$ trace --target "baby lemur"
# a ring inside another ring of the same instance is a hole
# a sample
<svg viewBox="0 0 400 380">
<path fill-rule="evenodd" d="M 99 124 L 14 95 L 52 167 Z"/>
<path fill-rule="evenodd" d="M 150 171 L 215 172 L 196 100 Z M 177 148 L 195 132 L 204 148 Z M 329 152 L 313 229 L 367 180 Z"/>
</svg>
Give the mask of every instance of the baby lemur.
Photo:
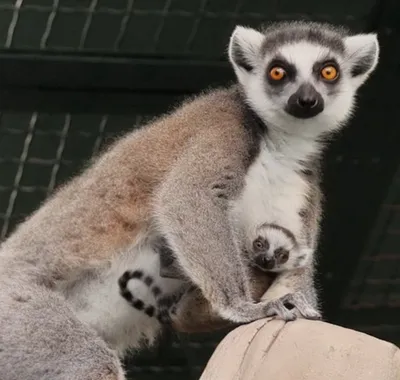
<svg viewBox="0 0 400 380">
<path fill-rule="evenodd" d="M 313 252 L 312 248 L 307 246 L 306 242 L 300 243 L 291 231 L 283 227 L 273 223 L 264 223 L 254 230 L 254 235 L 247 239 L 248 244 L 244 243 L 243 250 L 249 265 L 254 265 L 263 271 L 270 272 L 281 272 L 302 267 L 310 263 L 306 260 L 313 260 L 310 256 Z"/>
<path fill-rule="evenodd" d="M 239 81 L 236 85 L 207 92 L 188 100 L 171 112 L 117 140 L 78 176 L 63 186 L 22 223 L 0 247 L 0 371 L 2 380 L 125 379 L 119 356 L 131 347 L 138 348 L 141 341 L 153 341 L 160 331 L 160 323 L 131 307 L 118 293 L 118 280 L 126 270 L 142 270 L 155 276 L 167 294 L 175 294 L 181 287 L 183 281 L 159 277 L 159 256 L 151 247 L 156 236 L 165 237 L 181 270 L 200 292 L 203 301 L 192 293 L 185 293 L 177 305 L 173 327 L 202 322 L 197 319 L 186 321 L 191 300 L 204 309 L 194 313 L 215 321 L 224 319 L 230 322 L 243 323 L 278 313 L 276 304 L 284 307 L 289 292 L 272 284 L 267 293 L 270 297 L 254 303 L 253 296 L 254 272 L 248 268 L 235 238 L 235 229 L 246 231 L 264 223 L 266 214 L 271 221 L 310 241 L 313 251 L 316 246 L 320 214 L 318 174 L 316 169 L 327 135 L 343 127 L 351 115 L 357 90 L 366 81 L 378 62 L 379 48 L 376 34 L 350 35 L 346 30 L 316 23 L 295 22 L 274 24 L 262 31 L 241 27 L 235 29 L 229 42 L 229 59 Z M 312 307 L 317 308 L 313 276 L 313 260 L 305 267 L 281 273 L 291 292 L 301 292 Z"/>
</svg>

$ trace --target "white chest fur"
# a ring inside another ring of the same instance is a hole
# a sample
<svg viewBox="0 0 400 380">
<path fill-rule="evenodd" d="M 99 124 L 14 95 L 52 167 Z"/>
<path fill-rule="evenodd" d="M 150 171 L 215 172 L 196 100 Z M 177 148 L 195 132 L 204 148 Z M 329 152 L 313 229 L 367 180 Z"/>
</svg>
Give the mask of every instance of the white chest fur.
<svg viewBox="0 0 400 380">
<path fill-rule="evenodd" d="M 289 229 L 296 236 L 298 236 L 302 227 L 302 223 L 299 213 L 305 203 L 306 196 L 308 185 L 304 179 L 296 170 L 301 169 L 298 160 L 288 158 L 277 152 L 270 151 L 263 141 L 260 153 L 249 169 L 245 179 L 245 185 L 242 193 L 240 197 L 233 207 L 234 217 L 235 223 L 238 223 L 240 228 L 248 229 L 252 229 L 264 223 L 275 223 Z"/>
</svg>

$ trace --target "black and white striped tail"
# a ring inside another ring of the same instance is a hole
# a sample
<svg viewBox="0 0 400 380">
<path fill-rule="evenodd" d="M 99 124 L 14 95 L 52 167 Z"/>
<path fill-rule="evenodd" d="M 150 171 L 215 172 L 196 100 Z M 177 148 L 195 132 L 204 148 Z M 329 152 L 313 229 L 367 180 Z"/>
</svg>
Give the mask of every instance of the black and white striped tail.
<svg viewBox="0 0 400 380">
<path fill-rule="evenodd" d="M 143 271 L 139 270 L 130 271 L 128 270 L 119 278 L 118 282 L 120 291 L 120 295 L 133 307 L 138 310 L 143 312 L 150 317 L 158 317 L 159 313 L 155 306 L 146 304 L 143 300 L 134 296 L 127 286 L 128 282 L 133 279 L 136 279 L 141 281 L 150 288 L 150 290 L 153 294 L 156 300 L 161 296 L 162 292 L 160 288 L 154 283 L 154 279 L 150 276 L 143 273 Z"/>
</svg>

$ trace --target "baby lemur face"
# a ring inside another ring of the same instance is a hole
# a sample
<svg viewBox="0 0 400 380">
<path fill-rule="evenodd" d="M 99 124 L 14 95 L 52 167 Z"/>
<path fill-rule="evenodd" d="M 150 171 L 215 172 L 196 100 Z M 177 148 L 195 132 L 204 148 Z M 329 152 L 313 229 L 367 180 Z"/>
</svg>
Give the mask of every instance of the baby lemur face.
<svg viewBox="0 0 400 380">
<path fill-rule="evenodd" d="M 364 34 L 348 36 L 345 30 L 315 23 L 294 22 L 272 25 L 261 32 L 246 27 L 237 27 L 232 35 L 229 52 L 230 60 L 250 104 L 259 115 L 268 123 L 269 127 L 313 137 L 337 128 L 350 117 L 356 91 L 376 66 L 379 50 L 376 34 Z"/>
<path fill-rule="evenodd" d="M 250 261 L 261 270 L 271 272 L 278 272 L 297 268 L 301 267 L 307 263 L 311 251 L 307 248 L 300 248 L 293 234 L 285 228 L 274 224 L 264 224 L 256 229 L 255 234 L 250 240 L 252 246 L 247 249 Z"/>
</svg>

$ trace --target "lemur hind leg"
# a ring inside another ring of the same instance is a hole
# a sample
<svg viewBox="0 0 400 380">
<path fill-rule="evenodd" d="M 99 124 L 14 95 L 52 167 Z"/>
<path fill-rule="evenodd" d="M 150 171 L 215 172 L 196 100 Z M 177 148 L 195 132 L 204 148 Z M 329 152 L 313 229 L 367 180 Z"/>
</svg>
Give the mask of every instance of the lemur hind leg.
<svg viewBox="0 0 400 380">
<path fill-rule="evenodd" d="M 86 325 L 80 322 L 64 299 L 48 288 L 13 278 L 0 281 L 0 364 L 2 380 L 121 380 L 125 379 L 120 362 L 115 352 L 110 349 L 97 333 Z"/>
</svg>

